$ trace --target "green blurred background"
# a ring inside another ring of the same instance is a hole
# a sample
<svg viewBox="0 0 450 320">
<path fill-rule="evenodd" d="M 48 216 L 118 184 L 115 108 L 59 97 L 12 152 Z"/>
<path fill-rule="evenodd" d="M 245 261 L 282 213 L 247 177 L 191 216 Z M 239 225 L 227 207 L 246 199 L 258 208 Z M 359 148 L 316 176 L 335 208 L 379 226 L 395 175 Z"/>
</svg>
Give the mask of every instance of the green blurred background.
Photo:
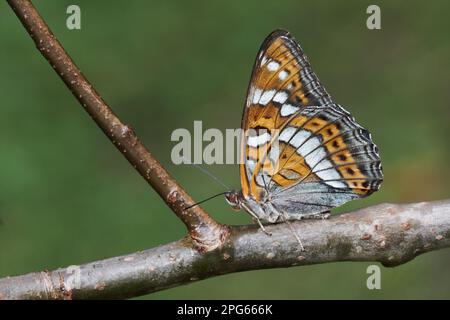
<svg viewBox="0 0 450 320">
<path fill-rule="evenodd" d="M 385 178 L 381 191 L 367 199 L 350 203 L 335 211 L 341 212 L 377 203 L 426 201 L 447 198 L 450 190 L 448 163 L 450 159 L 449 136 L 449 74 L 450 38 L 449 1 L 396 1 L 196 1 L 33 1 L 46 21 L 81 69 L 122 119 L 131 125 L 152 152 L 196 199 L 200 200 L 223 190 L 220 186 L 191 166 L 174 166 L 170 159 L 170 133 L 181 126 L 192 130 L 194 120 L 203 120 L 203 128 L 234 128 L 239 126 L 244 98 L 254 59 L 261 42 L 271 30 L 282 27 L 290 30 L 305 50 L 317 74 L 336 101 L 347 107 L 362 125 L 370 129 L 382 155 Z M 117 151 L 90 119 L 36 49 L 11 9 L 3 0 L 0 4 L 0 97 L 0 277 L 76 264 L 137 251 L 179 239 L 186 233 L 183 226 L 153 191 Z M 156 293 L 144 298 L 274 298 L 450 298 L 450 249 L 422 255 L 410 263 L 391 269 L 382 267 L 382 290 L 369 291 L 366 287 L 368 263 L 337 263 L 304 267 L 256 271 L 227 275 Z M 204 205 L 222 223 L 243 224 L 252 222 L 246 214 L 233 212 L 223 199 L 218 198 Z M 230 186 L 239 187 L 238 168 L 233 165 L 207 167 Z M 82 14 L 82 30 L 70 31 L 65 27 L 66 9 L 69 4 L 79 4 Z M 366 7 L 378 3 L 382 14 L 382 31 L 366 29 Z"/>
</svg>

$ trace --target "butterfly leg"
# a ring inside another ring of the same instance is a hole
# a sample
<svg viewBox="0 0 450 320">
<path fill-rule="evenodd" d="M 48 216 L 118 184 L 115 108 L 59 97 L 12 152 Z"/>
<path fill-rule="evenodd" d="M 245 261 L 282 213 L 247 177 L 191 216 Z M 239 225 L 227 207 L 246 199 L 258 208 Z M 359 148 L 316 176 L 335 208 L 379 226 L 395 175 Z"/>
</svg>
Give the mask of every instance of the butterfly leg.
<svg viewBox="0 0 450 320">
<path fill-rule="evenodd" d="M 283 219 L 285 223 L 286 223 L 296 239 L 299 244 L 300 248 L 301 251 L 305 251 L 305 249 L 299 236 L 295 229 L 292 226 L 289 220 L 284 216 L 283 215 Z"/>
<path fill-rule="evenodd" d="M 272 236 L 272 233 L 268 232 L 265 228 L 263 224 L 261 223 L 260 219 L 256 217 L 254 220 L 256 220 L 256 221 L 261 229 L 266 235 L 271 236 Z"/>
<path fill-rule="evenodd" d="M 271 236 L 272 236 L 272 234 L 266 230 L 264 226 L 258 216 L 253 213 L 254 212 L 248 211 L 252 217 L 253 220 L 258 224 L 260 228 L 266 235 Z"/>
<path fill-rule="evenodd" d="M 298 234 L 292 226 L 288 218 L 288 215 L 285 213 L 284 212 L 282 213 L 279 211 L 273 206 L 271 206 L 272 210 L 274 210 L 278 215 L 287 225 L 293 234 L 299 244 L 300 248 L 300 251 L 305 251 L 305 249 L 300 238 Z"/>
<path fill-rule="evenodd" d="M 247 206 L 245 202 L 241 202 L 241 207 L 246 210 L 246 212 L 250 214 L 254 222 L 256 222 L 259 226 L 262 231 L 266 234 L 270 236 L 272 235 L 271 233 L 266 230 L 260 219 L 258 214 L 254 212 L 251 207 Z M 261 209 L 260 209 L 262 214 L 264 214 Z"/>
</svg>

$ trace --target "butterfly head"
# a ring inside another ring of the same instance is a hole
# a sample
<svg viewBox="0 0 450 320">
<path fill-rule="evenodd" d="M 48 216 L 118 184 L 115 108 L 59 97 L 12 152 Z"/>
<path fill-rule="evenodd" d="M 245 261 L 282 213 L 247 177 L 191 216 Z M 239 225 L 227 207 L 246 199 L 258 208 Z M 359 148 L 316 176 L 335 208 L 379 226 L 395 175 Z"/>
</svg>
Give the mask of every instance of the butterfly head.
<svg viewBox="0 0 450 320">
<path fill-rule="evenodd" d="M 234 190 L 229 191 L 225 192 L 225 198 L 228 203 L 233 209 L 238 211 L 239 210 L 241 209 L 241 200 L 242 196 L 240 191 Z"/>
</svg>

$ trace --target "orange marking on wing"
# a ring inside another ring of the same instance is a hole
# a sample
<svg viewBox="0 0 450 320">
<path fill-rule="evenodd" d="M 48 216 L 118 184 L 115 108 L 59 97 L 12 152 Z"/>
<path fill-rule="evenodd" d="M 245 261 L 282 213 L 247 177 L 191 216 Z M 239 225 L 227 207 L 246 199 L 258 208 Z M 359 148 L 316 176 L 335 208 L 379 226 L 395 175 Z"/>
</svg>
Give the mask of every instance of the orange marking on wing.
<svg viewBox="0 0 450 320">
<path fill-rule="evenodd" d="M 331 159 L 336 165 L 340 165 L 349 164 L 354 162 L 353 158 L 347 149 L 346 149 L 332 155 L 331 158 Z"/>
<path fill-rule="evenodd" d="M 263 191 L 263 188 L 259 186 L 256 182 L 256 169 L 252 173 L 250 180 L 250 184 L 248 186 L 248 180 L 245 190 L 243 187 L 243 195 L 247 197 L 247 196 L 252 195 L 255 200 L 260 200 L 261 195 Z M 246 145 L 246 150 L 246 156 L 245 154 L 246 159 L 251 159 L 258 162 L 265 158 L 267 151 L 268 144 L 259 146 L 257 148 Z M 242 175 L 242 170 L 241 173 Z"/>
<path fill-rule="evenodd" d="M 280 63 L 281 65 L 286 64 L 294 58 L 294 56 L 292 53 L 291 49 L 285 46 L 285 45 L 282 40 L 278 39 L 280 40 L 275 41 L 266 52 L 266 57 L 270 61 L 275 61 Z"/>
<path fill-rule="evenodd" d="M 328 140 L 339 135 L 340 134 L 340 130 L 338 129 L 336 124 L 331 124 L 327 125 L 327 122 L 324 120 L 320 120 L 326 125 L 317 132 L 322 135 L 323 139 Z"/>
<path fill-rule="evenodd" d="M 322 136 L 323 141 L 325 141 L 324 145 L 328 152 L 329 153 L 331 154 L 341 150 L 347 149 L 347 146 L 342 136 L 340 136 L 341 133 L 336 124 L 328 124 L 330 125 L 325 125 L 323 128 L 316 132 Z"/>
<path fill-rule="evenodd" d="M 282 43 L 284 42 L 276 40 L 270 47 L 265 54 L 266 62 L 263 64 L 257 67 L 254 78 L 251 80 L 255 87 L 265 90 L 275 89 L 280 90 L 280 89 L 292 91 L 300 89 L 302 85 L 298 75 L 301 68 L 291 50 Z M 270 70 L 268 66 L 270 62 L 275 62 L 279 64 L 279 67 L 275 70 Z M 279 78 L 279 72 L 287 72 L 286 78 Z M 292 86 L 288 85 L 293 81 Z"/>
<path fill-rule="evenodd" d="M 305 159 L 296 152 L 295 148 L 287 144 L 286 147 L 283 151 L 279 159 L 278 168 L 283 169 L 288 169 L 292 170 L 296 172 L 303 177 L 307 175 L 311 171 L 309 167 L 305 162 Z"/>
<path fill-rule="evenodd" d="M 291 180 L 286 178 L 279 173 L 276 173 L 272 178 L 272 180 L 280 186 L 285 187 L 287 187 L 291 185 L 295 182 L 295 180 Z"/>
<path fill-rule="evenodd" d="M 283 45 L 279 41 L 275 41 L 270 47 L 266 53 L 265 57 L 267 61 L 263 64 L 258 66 L 255 73 L 255 77 L 252 79 L 252 83 L 258 88 L 265 90 L 271 90 L 269 89 L 279 88 L 282 83 L 282 81 L 275 75 L 279 72 L 284 69 L 284 65 L 294 58 L 290 50 Z M 268 66 L 270 62 L 275 62 L 279 64 L 279 68 L 276 70 L 270 70 Z"/>
<path fill-rule="evenodd" d="M 302 83 L 300 82 L 298 78 L 298 74 L 301 69 L 301 67 L 296 60 L 293 60 L 292 62 L 285 65 L 282 69 L 288 72 L 290 76 L 291 76 L 287 85 L 292 84 L 292 88 L 291 86 L 290 89 L 292 92 L 296 89 L 300 89 L 302 87 Z"/>
<path fill-rule="evenodd" d="M 328 142 L 325 143 L 325 146 L 329 154 L 342 150 L 347 149 L 347 146 L 344 141 L 342 137 L 336 137 L 338 138 L 334 138 Z"/>
<path fill-rule="evenodd" d="M 251 105 L 248 109 L 248 129 L 256 128 L 261 127 L 267 128 L 269 131 L 275 129 L 279 129 L 283 127 L 289 123 L 289 126 L 298 127 L 302 126 L 309 119 L 303 115 L 299 115 L 283 117 L 279 114 L 280 109 L 272 103 L 270 103 L 264 107 L 256 105 Z M 312 128 L 312 124 L 310 127 L 304 127 L 308 129 Z M 319 122 L 321 120 L 317 118 Z"/>
<path fill-rule="evenodd" d="M 307 106 L 309 102 L 309 100 L 306 96 L 304 92 L 301 90 L 296 90 L 294 93 L 294 90 L 290 100 L 294 101 L 304 106 Z M 301 84 L 300 80 L 296 82 L 299 84 Z"/>
<path fill-rule="evenodd" d="M 247 175 L 245 171 L 245 167 L 244 163 L 241 163 L 240 166 L 240 173 L 242 192 L 244 197 L 247 197 L 249 194 L 249 186 L 248 184 Z"/>
<path fill-rule="evenodd" d="M 348 165 L 342 166 L 338 168 L 344 178 L 349 179 L 363 179 L 366 177 L 360 170 L 355 163 L 350 165 Z"/>
<path fill-rule="evenodd" d="M 366 180 L 366 175 L 362 173 L 356 164 L 352 164 L 350 165 L 342 166 L 338 168 L 338 169 L 342 176 L 346 179 L 348 179 L 347 182 L 352 189 L 357 193 L 361 194 L 365 194 L 369 192 L 370 190 L 369 185 L 364 183 L 368 180 Z"/>
<path fill-rule="evenodd" d="M 290 121 L 289 126 L 295 127 L 299 127 L 303 126 L 308 119 L 308 118 L 302 115 L 298 115 Z"/>
<path fill-rule="evenodd" d="M 273 71 L 269 71 L 267 67 L 267 62 L 265 66 L 264 64 L 259 71 L 257 76 L 254 80 L 253 83 L 256 88 L 258 88 L 266 90 L 274 89 L 278 85 L 277 81 L 278 77 L 274 77 L 274 73 Z"/>
<path fill-rule="evenodd" d="M 261 127 L 267 128 L 269 130 L 275 128 L 275 122 L 276 116 L 280 110 L 276 106 L 271 103 L 270 102 L 267 106 L 263 107 L 256 105 L 250 105 L 248 112 L 248 129 L 254 128 Z"/>
<path fill-rule="evenodd" d="M 246 169 L 245 162 L 247 151 L 246 145 L 247 145 L 245 142 L 247 138 L 245 134 L 242 134 L 240 140 L 240 147 L 241 145 L 240 154 L 240 163 L 239 167 L 240 171 L 240 177 L 241 181 L 242 193 L 244 197 L 248 197 L 249 193 L 249 183 L 247 174 Z"/>
<path fill-rule="evenodd" d="M 282 150 L 278 160 L 273 169 L 275 171 L 271 174 L 273 175 L 273 180 L 278 183 L 277 179 L 281 181 L 282 179 L 276 176 L 280 174 L 285 177 L 290 178 L 283 186 L 287 186 L 291 185 L 310 174 L 311 170 L 305 162 L 304 158 L 299 155 L 293 147 L 282 142 L 280 142 L 280 150 Z"/>
<path fill-rule="evenodd" d="M 303 128 L 313 133 L 317 132 L 327 124 L 327 122 L 326 121 L 317 117 L 312 117 L 308 122 L 303 125 Z"/>
<path fill-rule="evenodd" d="M 267 158 L 266 159 L 262 167 L 263 167 L 263 171 L 268 174 L 271 175 L 275 172 L 274 171 L 275 168 L 271 160 Z"/>
<path fill-rule="evenodd" d="M 252 196 L 256 201 L 260 201 L 264 190 L 262 186 L 261 188 L 256 182 L 256 175 L 252 175 L 252 179 L 250 183 L 250 193 Z"/>
<path fill-rule="evenodd" d="M 354 180 L 346 180 L 349 186 L 355 193 L 363 195 L 368 195 L 374 192 L 375 191 L 369 188 L 366 180 L 356 179 Z"/>
<path fill-rule="evenodd" d="M 284 187 L 290 186 L 291 185 L 297 182 L 301 179 L 301 175 L 296 171 L 289 169 L 282 169 L 273 176 L 273 180 L 278 184 Z"/>
<path fill-rule="evenodd" d="M 280 50 L 281 47 L 284 47 L 283 39 L 279 38 L 274 41 L 273 41 L 271 45 L 267 48 L 266 53 L 269 56 L 273 56 L 276 52 Z"/>
<path fill-rule="evenodd" d="M 347 179 L 363 179 L 368 178 L 359 169 L 355 163 L 354 159 L 347 149 L 348 147 L 340 133 L 341 133 L 336 124 L 327 124 L 326 120 L 319 119 L 318 124 L 323 127 L 319 130 L 315 130 L 316 134 L 320 134 L 325 142 L 324 145 L 328 153 L 331 154 L 336 153 L 331 159 L 338 167 L 336 168 L 340 174 L 346 181 L 347 185 L 357 193 L 365 193 L 367 188 L 361 186 L 364 181 L 358 182 L 354 181 L 350 181 Z M 313 126 L 309 125 L 307 129 L 314 132 Z M 348 164 L 343 167 L 342 164 Z"/>
<path fill-rule="evenodd" d="M 338 152 L 331 157 L 331 159 L 337 167 L 337 169 L 341 175 L 347 181 L 345 181 L 350 188 L 352 188 L 355 193 L 361 194 L 365 194 L 371 189 L 363 185 L 366 181 L 367 176 L 362 173 L 359 169 L 355 163 L 355 160 L 347 149 Z M 357 180 L 351 180 L 355 178 Z"/>
</svg>

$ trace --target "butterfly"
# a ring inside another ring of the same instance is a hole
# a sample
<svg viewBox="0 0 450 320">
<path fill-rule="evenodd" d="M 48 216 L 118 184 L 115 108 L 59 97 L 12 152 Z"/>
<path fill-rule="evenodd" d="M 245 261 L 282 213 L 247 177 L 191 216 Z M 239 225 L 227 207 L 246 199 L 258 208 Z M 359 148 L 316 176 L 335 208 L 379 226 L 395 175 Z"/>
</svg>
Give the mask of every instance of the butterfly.
<svg viewBox="0 0 450 320">
<path fill-rule="evenodd" d="M 331 208 L 339 206 L 351 200 L 368 196 L 379 189 L 383 179 L 381 162 L 377 147 L 373 142 L 370 133 L 356 122 L 354 117 L 340 105 L 335 103 L 318 79 L 302 49 L 290 33 L 284 30 L 276 30 L 265 39 L 255 61 L 247 94 L 241 126 L 244 132 L 241 138 L 240 168 L 241 190 L 226 191 L 225 198 L 234 209 L 244 209 L 255 219 L 264 231 L 261 220 L 271 223 L 315 217 L 319 217 L 329 212 Z"/>
</svg>

